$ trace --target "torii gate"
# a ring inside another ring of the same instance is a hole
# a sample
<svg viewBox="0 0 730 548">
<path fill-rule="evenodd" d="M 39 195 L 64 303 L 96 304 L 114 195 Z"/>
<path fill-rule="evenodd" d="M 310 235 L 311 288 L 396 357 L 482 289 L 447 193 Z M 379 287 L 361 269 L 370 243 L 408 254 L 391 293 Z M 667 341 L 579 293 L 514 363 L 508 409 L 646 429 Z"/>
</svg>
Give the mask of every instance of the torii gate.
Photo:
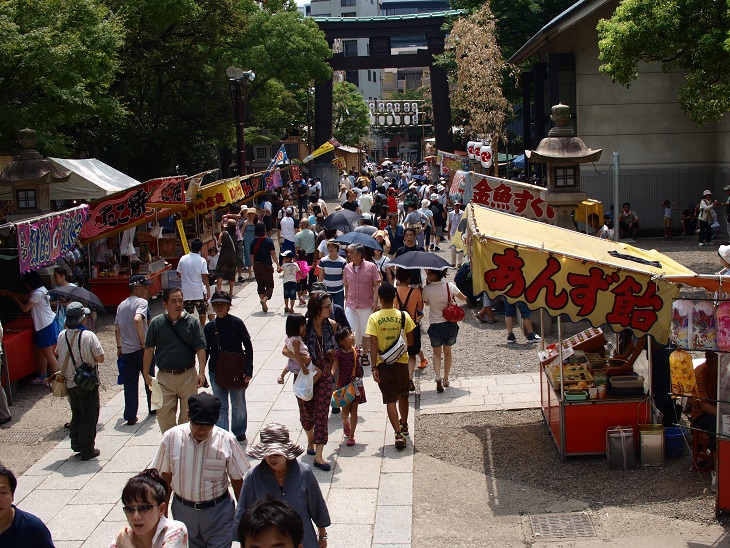
<svg viewBox="0 0 730 548">
<path fill-rule="evenodd" d="M 449 152 L 454 152 L 448 79 L 445 70 L 433 64 L 433 56 L 444 52 L 445 32 L 441 29 L 446 18 L 460 15 L 460 9 L 439 12 L 411 14 L 398 16 L 348 17 L 335 17 L 313 18 L 325 35 L 331 48 L 335 39 L 348 38 L 368 38 L 370 42 L 369 55 L 344 57 L 344 53 L 335 54 L 329 62 L 333 70 L 354 70 L 429 67 L 433 109 L 433 119 L 436 149 Z M 315 114 L 316 120 L 314 141 L 316 146 L 328 140 L 332 134 L 332 111 L 333 85 L 331 79 L 315 85 Z M 427 41 L 428 49 L 420 49 L 414 54 L 391 55 L 391 41 L 392 36 L 424 36 Z M 322 158 L 329 163 L 329 154 Z"/>
</svg>

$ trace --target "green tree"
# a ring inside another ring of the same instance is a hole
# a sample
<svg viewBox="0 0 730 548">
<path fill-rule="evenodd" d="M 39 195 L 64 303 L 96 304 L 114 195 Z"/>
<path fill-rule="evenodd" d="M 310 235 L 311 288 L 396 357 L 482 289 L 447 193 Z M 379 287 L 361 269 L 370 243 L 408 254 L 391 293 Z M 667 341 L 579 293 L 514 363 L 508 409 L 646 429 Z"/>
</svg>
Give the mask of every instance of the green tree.
<svg viewBox="0 0 730 548">
<path fill-rule="evenodd" d="M 74 129 L 92 120 L 118 120 L 124 112 L 118 101 L 107 93 L 119 67 L 118 51 L 123 41 L 123 30 L 120 20 L 109 12 L 108 8 L 94 0 L 7 0 L 0 2 L 0 114 L 0 147 L 8 149 L 15 145 L 18 131 L 24 127 L 32 127 L 38 131 L 39 146 L 44 153 L 52 155 L 65 155 L 77 145 Z"/>
<path fill-rule="evenodd" d="M 354 84 L 344 81 L 333 83 L 333 135 L 340 143 L 352 146 L 358 146 L 364 137 L 369 134 L 369 109 L 357 88 Z"/>
<path fill-rule="evenodd" d="M 681 107 L 697 125 L 720 120 L 730 109 L 730 4 L 725 0 L 623 0 L 609 20 L 600 20 L 598 27 L 600 58 L 603 62 L 599 70 L 627 88 L 639 77 L 638 62 L 660 62 L 664 72 L 675 70 L 687 71 L 685 84 L 678 90 L 678 99 Z"/>
</svg>

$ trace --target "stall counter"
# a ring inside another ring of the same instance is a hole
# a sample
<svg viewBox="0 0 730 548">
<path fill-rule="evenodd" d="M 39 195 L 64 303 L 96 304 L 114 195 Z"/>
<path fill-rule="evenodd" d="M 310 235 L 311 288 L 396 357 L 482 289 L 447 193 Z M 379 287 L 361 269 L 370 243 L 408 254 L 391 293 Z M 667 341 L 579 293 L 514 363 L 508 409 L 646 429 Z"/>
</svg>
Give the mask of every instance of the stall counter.
<svg viewBox="0 0 730 548">
<path fill-rule="evenodd" d="M 37 372 L 35 353 L 34 334 L 35 332 L 31 318 L 20 318 L 6 324 L 4 326 L 3 346 L 8 370 L 8 376 L 3 376 L 2 382 L 3 386 L 7 384 L 7 378 L 12 383 Z"/>
<path fill-rule="evenodd" d="M 550 382 L 544 366 L 541 366 L 541 403 L 542 411 L 552 436 L 563 459 L 568 456 L 606 454 L 606 429 L 615 426 L 631 426 L 634 430 L 636 439 L 638 439 L 638 424 L 650 423 L 651 411 L 649 400 L 646 396 L 613 398 L 578 401 L 562 401 Z"/>
<path fill-rule="evenodd" d="M 121 275 L 117 276 L 90 278 L 89 283 L 91 290 L 101 301 L 106 308 L 115 309 L 125 299 L 129 297 L 129 275 Z M 149 286 L 149 291 L 150 297 L 157 295 L 162 292 L 162 282 L 161 277 L 162 273 L 170 269 L 172 266 L 166 263 L 162 268 L 156 271 L 143 274 L 154 283 Z"/>
</svg>

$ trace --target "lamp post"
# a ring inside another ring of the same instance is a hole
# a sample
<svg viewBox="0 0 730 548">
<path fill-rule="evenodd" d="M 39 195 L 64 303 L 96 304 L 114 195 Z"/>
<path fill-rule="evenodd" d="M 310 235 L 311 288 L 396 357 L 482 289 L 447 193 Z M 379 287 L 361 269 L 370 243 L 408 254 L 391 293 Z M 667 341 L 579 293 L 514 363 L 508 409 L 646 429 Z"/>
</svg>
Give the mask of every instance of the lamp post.
<svg viewBox="0 0 730 548">
<path fill-rule="evenodd" d="M 229 78 L 229 88 L 233 104 L 234 114 L 236 119 L 237 141 L 237 157 L 238 171 L 239 175 L 244 175 L 246 171 L 245 146 L 244 128 L 245 124 L 245 103 L 241 89 L 242 81 L 247 88 L 248 83 L 255 79 L 255 73 L 252 71 L 244 71 L 235 67 L 231 66 L 227 68 L 226 73 Z"/>
<path fill-rule="evenodd" d="M 306 106 L 307 110 L 307 138 L 308 154 L 312 155 L 311 154 L 313 149 L 312 144 L 311 133 L 311 129 L 312 121 L 311 123 L 310 104 L 310 95 L 315 92 L 315 87 L 307 87 L 307 102 Z"/>
</svg>

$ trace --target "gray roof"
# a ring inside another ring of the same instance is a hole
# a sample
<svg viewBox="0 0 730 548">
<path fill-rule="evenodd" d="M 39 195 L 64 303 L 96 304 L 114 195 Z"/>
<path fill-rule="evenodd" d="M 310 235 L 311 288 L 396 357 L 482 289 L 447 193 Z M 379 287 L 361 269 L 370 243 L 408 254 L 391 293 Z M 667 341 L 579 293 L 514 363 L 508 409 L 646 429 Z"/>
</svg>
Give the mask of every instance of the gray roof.
<svg viewBox="0 0 730 548">
<path fill-rule="evenodd" d="M 365 23 L 400 20 L 424 20 L 448 17 L 454 17 L 462 14 L 464 10 L 448 10 L 446 11 L 408 14 L 400 15 L 380 16 L 358 17 L 312 17 L 318 23 L 333 23 L 337 22 L 358 23 Z"/>
</svg>

